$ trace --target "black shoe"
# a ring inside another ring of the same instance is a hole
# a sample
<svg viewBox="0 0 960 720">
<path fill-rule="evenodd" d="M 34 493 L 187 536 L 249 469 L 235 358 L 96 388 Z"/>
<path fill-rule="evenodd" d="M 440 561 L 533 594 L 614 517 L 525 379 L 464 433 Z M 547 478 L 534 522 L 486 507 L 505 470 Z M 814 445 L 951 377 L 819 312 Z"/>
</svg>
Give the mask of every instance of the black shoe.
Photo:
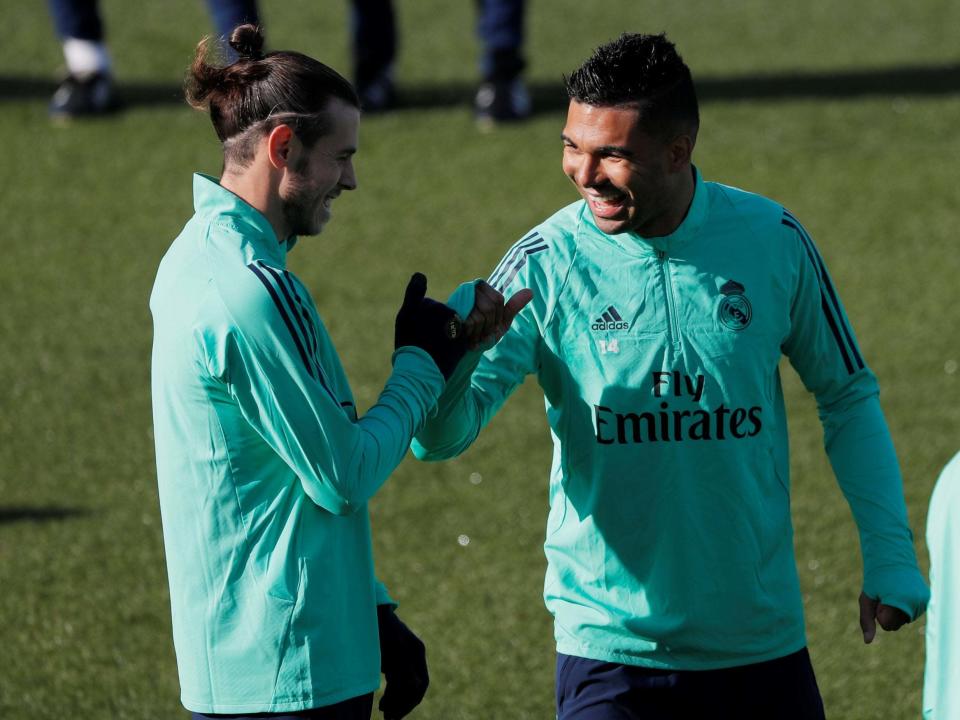
<svg viewBox="0 0 960 720">
<path fill-rule="evenodd" d="M 528 118 L 531 111 L 531 103 L 528 91 L 521 79 L 517 78 L 509 82 L 485 82 L 479 88 L 475 98 L 475 117 L 481 128 L 488 128 L 498 123 L 515 122 Z"/>
<path fill-rule="evenodd" d="M 104 115 L 114 111 L 120 106 L 111 76 L 105 72 L 83 77 L 70 75 L 58 87 L 49 104 L 49 115 L 54 118 L 71 118 L 75 117 Z"/>
<path fill-rule="evenodd" d="M 392 109 L 396 104 L 396 92 L 389 70 L 380 74 L 371 82 L 358 88 L 358 94 L 360 98 L 362 110 L 366 113 L 379 113 Z"/>
</svg>

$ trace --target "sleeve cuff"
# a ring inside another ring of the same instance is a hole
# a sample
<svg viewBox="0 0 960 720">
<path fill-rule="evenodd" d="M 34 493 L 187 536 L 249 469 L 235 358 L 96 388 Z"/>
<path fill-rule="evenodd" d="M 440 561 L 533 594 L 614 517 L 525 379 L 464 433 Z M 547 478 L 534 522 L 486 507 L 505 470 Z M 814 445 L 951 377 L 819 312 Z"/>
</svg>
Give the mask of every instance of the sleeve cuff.
<svg viewBox="0 0 960 720">
<path fill-rule="evenodd" d="M 865 579 L 863 591 L 866 595 L 883 603 L 899 609 L 906 613 L 912 621 L 918 619 L 926 610 L 930 597 L 930 590 L 920 574 L 919 569 L 890 569 L 873 573 L 869 579 Z"/>
</svg>

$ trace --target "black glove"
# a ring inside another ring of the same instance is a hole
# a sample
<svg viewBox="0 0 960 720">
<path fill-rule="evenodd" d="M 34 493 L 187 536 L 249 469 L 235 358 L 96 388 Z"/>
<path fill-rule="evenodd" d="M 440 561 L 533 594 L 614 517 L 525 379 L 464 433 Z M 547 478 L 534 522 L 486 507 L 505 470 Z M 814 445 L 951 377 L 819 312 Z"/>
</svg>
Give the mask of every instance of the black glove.
<svg viewBox="0 0 960 720">
<path fill-rule="evenodd" d="M 434 361 L 446 379 L 450 377 L 467 348 L 459 317 L 454 310 L 444 304 L 426 297 L 427 279 L 422 273 L 415 273 L 408 284 L 402 306 L 397 315 L 395 327 L 395 349 L 404 346 L 416 346 L 426 351 Z"/>
<path fill-rule="evenodd" d="M 377 609 L 381 656 L 381 670 L 386 680 L 386 685 L 378 707 L 384 716 L 384 720 L 399 720 L 411 712 L 421 701 L 429 684 L 425 647 L 423 643 L 395 614 L 391 605 L 379 605 Z"/>
</svg>

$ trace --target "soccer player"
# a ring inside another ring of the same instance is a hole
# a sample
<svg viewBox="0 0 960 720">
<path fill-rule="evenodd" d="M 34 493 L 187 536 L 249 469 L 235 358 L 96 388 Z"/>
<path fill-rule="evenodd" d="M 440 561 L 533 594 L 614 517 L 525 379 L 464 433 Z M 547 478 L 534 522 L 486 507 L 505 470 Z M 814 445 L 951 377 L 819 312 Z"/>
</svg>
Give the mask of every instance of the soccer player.
<svg viewBox="0 0 960 720">
<path fill-rule="evenodd" d="M 207 63 L 205 42 L 199 46 L 186 89 L 190 104 L 208 110 L 225 153 L 222 178 L 194 175 L 195 213 L 161 262 L 150 301 L 154 322 L 152 384 L 159 490 L 169 577 L 174 638 L 184 706 L 197 718 L 270 714 L 333 720 L 368 720 L 381 669 L 388 682 L 379 706 L 387 720 L 404 717 L 421 699 L 429 682 L 423 644 L 394 614 L 395 603 L 374 576 L 367 502 L 402 458 L 468 343 L 488 343 L 503 333 L 520 305 L 508 306 L 485 285 L 476 292 L 476 307 L 462 327 L 451 309 L 424 297 L 427 279 L 417 273 L 411 281 L 397 319 L 393 370 L 376 404 L 359 419 L 344 371 L 307 289 L 285 266 L 298 235 L 316 235 L 330 218 L 331 205 L 342 192 L 357 188 L 352 159 L 358 145 L 359 100 L 351 84 L 324 64 L 296 52 L 262 53 L 262 37 L 253 25 L 237 27 L 230 42 L 241 58 L 225 68 Z"/>
<path fill-rule="evenodd" d="M 930 561 L 931 597 L 926 620 L 926 660 L 923 699 L 923 716 L 925 720 L 947 720 L 960 717 L 960 662 L 957 655 L 960 650 L 960 636 L 955 622 L 960 606 L 960 580 L 957 576 L 957 559 L 953 554 L 960 546 L 960 452 L 946 466 L 938 479 L 931 498 L 927 520 L 926 538 Z"/>
<path fill-rule="evenodd" d="M 443 393 L 438 411 L 415 437 L 413 449 L 420 459 L 441 460 L 463 452 L 527 375 L 535 374 L 543 390 L 554 446 L 546 540 L 545 601 L 555 620 L 559 720 L 685 718 L 822 718 L 824 711 L 806 647 L 802 600 L 793 552 L 786 415 L 778 368 L 785 354 L 818 401 L 828 455 L 859 529 L 864 570 L 859 606 L 864 642 L 872 642 L 878 624 L 892 631 L 923 613 L 929 594 L 917 567 L 894 448 L 878 401 L 878 386 L 861 353 L 834 285 L 813 240 L 793 214 L 772 200 L 703 179 L 691 161 L 700 123 L 692 74 L 665 35 L 626 34 L 599 49 L 565 81 L 570 100 L 563 138 L 563 170 L 583 197 L 531 230 L 509 250 L 488 281 L 499 292 L 527 286 L 535 295 L 497 346 L 463 360 Z M 451 305 L 463 309 L 470 298 L 453 296 Z"/>
</svg>

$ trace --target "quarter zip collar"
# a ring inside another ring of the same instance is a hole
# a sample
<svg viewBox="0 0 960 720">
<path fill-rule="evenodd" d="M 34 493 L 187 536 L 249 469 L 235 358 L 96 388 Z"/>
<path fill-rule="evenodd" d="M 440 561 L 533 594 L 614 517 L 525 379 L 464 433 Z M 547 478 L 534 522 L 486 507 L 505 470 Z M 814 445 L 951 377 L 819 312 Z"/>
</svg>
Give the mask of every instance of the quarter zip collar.
<svg viewBox="0 0 960 720">
<path fill-rule="evenodd" d="M 692 165 L 695 183 L 693 198 L 686 215 L 678 227 L 669 235 L 647 238 L 633 232 L 621 233 L 614 235 L 608 235 L 597 228 L 588 205 L 584 202 L 583 215 L 592 230 L 615 244 L 631 255 L 649 256 L 661 253 L 672 254 L 695 238 L 702 227 L 707 217 L 709 200 L 705 184 L 698 169 Z"/>
<path fill-rule="evenodd" d="M 262 213 L 234 193 L 222 187 L 215 177 L 195 172 L 193 186 L 195 211 L 198 216 L 205 217 L 218 224 L 230 226 L 237 230 L 249 244 L 254 256 L 271 260 L 282 266 L 286 266 L 286 256 L 297 240 L 295 235 L 284 242 L 279 241 L 271 224 Z"/>
</svg>

